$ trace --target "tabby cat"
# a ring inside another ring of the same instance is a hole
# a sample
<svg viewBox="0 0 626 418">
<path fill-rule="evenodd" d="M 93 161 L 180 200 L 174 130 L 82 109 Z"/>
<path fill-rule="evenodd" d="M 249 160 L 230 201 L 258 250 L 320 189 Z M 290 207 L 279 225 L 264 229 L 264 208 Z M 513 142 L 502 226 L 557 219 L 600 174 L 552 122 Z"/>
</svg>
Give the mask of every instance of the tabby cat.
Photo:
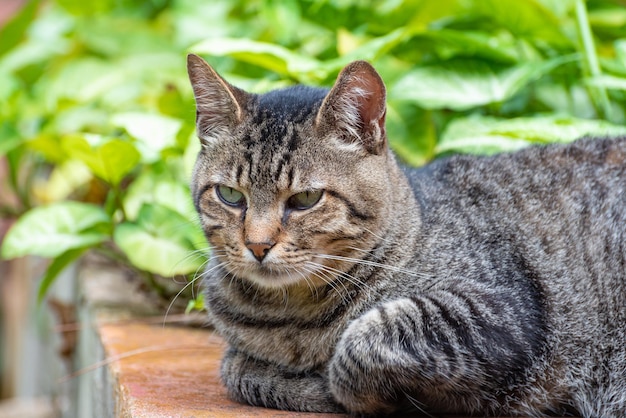
<svg viewBox="0 0 626 418">
<path fill-rule="evenodd" d="M 298 86 L 256 95 L 230 85 L 198 56 L 188 56 L 188 69 L 197 105 L 197 129 L 202 145 L 193 175 L 192 194 L 213 255 L 204 276 L 207 306 L 217 330 L 229 344 L 220 369 L 230 397 L 241 402 L 285 410 L 342 412 L 365 416 L 395 413 L 437 414 L 521 415 L 578 414 L 587 417 L 625 417 L 626 408 L 626 138 L 579 140 L 571 144 L 542 146 L 490 157 L 459 156 L 438 160 L 420 169 L 402 169 L 389 149 L 385 128 L 385 86 L 371 64 L 357 60 L 343 69 L 331 90 Z"/>
</svg>

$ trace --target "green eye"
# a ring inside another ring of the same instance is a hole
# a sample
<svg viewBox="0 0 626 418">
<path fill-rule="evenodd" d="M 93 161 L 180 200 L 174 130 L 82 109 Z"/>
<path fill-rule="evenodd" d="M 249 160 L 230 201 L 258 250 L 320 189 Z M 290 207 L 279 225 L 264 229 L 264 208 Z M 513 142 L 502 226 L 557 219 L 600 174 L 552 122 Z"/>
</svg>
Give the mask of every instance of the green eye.
<svg viewBox="0 0 626 418">
<path fill-rule="evenodd" d="M 221 201 L 230 206 L 237 207 L 242 207 L 245 203 L 245 198 L 243 194 L 239 191 L 230 187 L 221 185 L 216 188 L 216 192 Z"/>
<path fill-rule="evenodd" d="M 319 202 L 323 193 L 322 191 L 306 191 L 294 195 L 289 198 L 287 202 L 287 208 L 294 210 L 304 210 L 308 209 L 312 207 Z"/>
</svg>

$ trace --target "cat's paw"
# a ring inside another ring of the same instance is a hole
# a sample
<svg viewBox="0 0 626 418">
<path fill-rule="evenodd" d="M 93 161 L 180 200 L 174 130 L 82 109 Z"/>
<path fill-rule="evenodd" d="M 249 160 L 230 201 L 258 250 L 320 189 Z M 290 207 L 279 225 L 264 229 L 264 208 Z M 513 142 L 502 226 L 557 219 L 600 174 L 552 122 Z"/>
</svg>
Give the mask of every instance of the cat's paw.
<svg viewBox="0 0 626 418">
<path fill-rule="evenodd" d="M 335 399 L 353 413 L 364 414 L 382 414 L 394 412 L 404 400 L 398 398 L 397 390 L 403 367 L 407 363 L 406 354 L 397 349 L 397 344 L 391 341 L 390 325 L 382 310 L 373 310 L 353 321 L 344 333 L 338 345 L 329 366 L 329 381 L 330 389 Z"/>
<path fill-rule="evenodd" d="M 222 363 L 222 379 L 227 388 L 230 398 L 241 403 L 278 409 L 306 412 L 341 413 L 345 410 L 335 401 L 328 387 L 326 379 L 318 373 L 311 373 L 295 372 L 287 370 L 282 366 L 259 360 L 231 350 L 225 356 Z"/>
</svg>

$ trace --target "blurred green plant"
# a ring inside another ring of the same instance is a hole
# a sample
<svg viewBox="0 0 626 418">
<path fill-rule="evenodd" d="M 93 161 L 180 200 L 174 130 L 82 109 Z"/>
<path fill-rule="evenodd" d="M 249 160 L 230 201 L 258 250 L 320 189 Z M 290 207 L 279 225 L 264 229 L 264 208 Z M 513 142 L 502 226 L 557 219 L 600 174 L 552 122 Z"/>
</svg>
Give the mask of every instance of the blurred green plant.
<svg viewBox="0 0 626 418">
<path fill-rule="evenodd" d="M 30 1 L 0 33 L 0 154 L 8 162 L 8 185 L 20 203 L 0 206 L 1 214 L 18 218 L 2 245 L 2 258 L 33 254 L 53 259 L 40 287 L 40 298 L 59 271 L 91 248 L 138 270 L 152 282 L 155 276 L 183 275 L 191 281 L 206 260 L 207 249 L 189 198 L 188 180 L 198 146 L 194 133 L 194 105 L 184 66 L 186 52 L 204 55 L 230 82 L 248 90 L 261 92 L 295 83 L 330 85 L 340 68 L 354 59 L 367 59 L 375 65 L 388 85 L 388 132 L 392 146 L 403 161 L 417 166 L 442 155 L 460 152 L 491 153 L 518 149 L 530 144 L 572 140 L 580 136 L 626 134 L 626 9 L 619 0 L 362 0 L 156 0 Z"/>
</svg>

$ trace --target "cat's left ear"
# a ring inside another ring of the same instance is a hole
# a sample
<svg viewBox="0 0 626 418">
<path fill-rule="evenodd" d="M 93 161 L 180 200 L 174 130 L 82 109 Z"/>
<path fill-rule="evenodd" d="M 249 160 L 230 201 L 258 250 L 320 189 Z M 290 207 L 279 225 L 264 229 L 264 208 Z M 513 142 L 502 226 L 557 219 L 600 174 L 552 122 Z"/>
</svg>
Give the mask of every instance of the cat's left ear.
<svg viewBox="0 0 626 418">
<path fill-rule="evenodd" d="M 335 84 L 324 100 L 316 118 L 316 125 L 318 129 L 328 132 L 333 131 L 342 140 L 350 144 L 361 144 L 369 153 L 380 154 L 385 151 L 387 143 L 385 128 L 386 102 L 386 90 L 382 79 L 373 67 L 365 61 L 355 61 L 344 68 L 339 75 Z"/>
</svg>

